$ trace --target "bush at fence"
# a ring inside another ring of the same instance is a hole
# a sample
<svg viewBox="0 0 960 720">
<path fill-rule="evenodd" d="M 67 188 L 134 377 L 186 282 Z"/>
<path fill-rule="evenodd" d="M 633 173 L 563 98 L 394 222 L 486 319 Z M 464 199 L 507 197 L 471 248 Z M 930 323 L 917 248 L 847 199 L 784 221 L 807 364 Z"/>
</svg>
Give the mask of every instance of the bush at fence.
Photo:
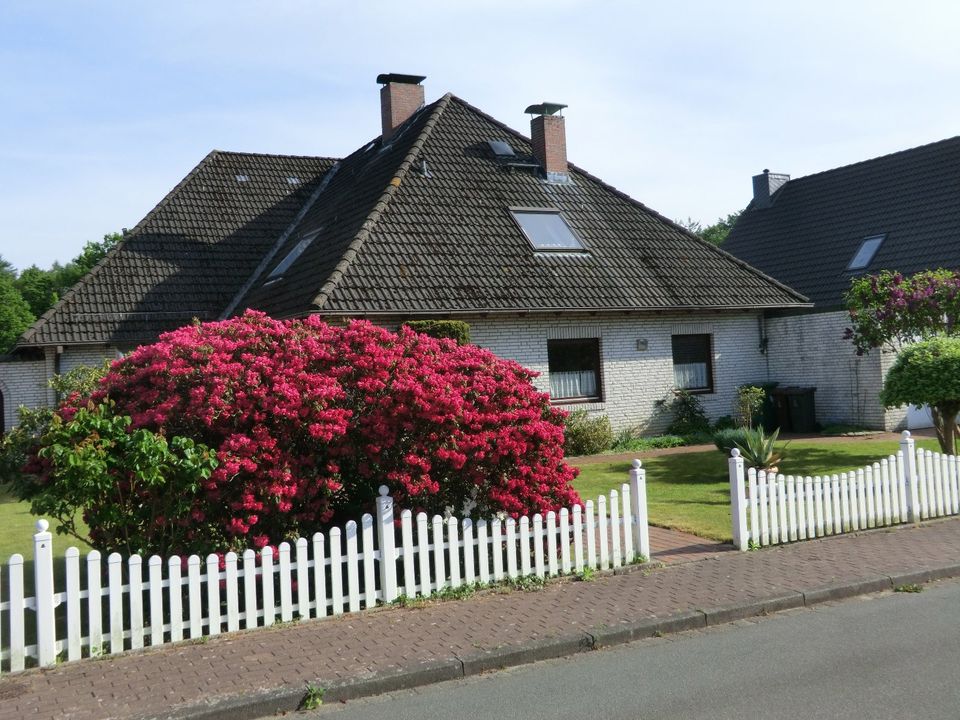
<svg viewBox="0 0 960 720">
<path fill-rule="evenodd" d="M 114 400 L 118 416 L 130 415 L 132 428 L 192 439 L 215 450 L 218 465 L 189 498 L 188 507 L 170 520 L 184 528 L 184 549 L 197 552 L 251 544 L 258 547 L 312 531 L 325 524 L 356 516 L 371 503 L 380 484 L 387 484 L 400 506 L 437 513 L 473 502 L 479 515 L 545 512 L 580 502 L 570 483 L 576 472 L 563 462 L 563 415 L 530 383 L 534 373 L 479 348 L 431 338 L 403 328 L 396 334 L 363 321 L 336 328 L 313 318 L 280 322 L 250 311 L 240 318 L 181 328 L 117 361 L 92 397 L 95 402 Z M 207 526 L 223 531 L 224 547 L 198 547 Z M 76 399 L 59 411 L 69 421 L 85 401 Z M 154 503 L 152 487 L 136 488 L 142 504 Z M 55 480 L 48 467 L 41 470 L 41 481 Z"/>
<path fill-rule="evenodd" d="M 573 456 L 597 454 L 609 449 L 613 442 L 614 438 L 609 419 L 606 415 L 599 415 L 592 418 L 586 410 L 578 410 L 573 412 L 567 417 L 565 427 L 565 453 Z"/>
</svg>

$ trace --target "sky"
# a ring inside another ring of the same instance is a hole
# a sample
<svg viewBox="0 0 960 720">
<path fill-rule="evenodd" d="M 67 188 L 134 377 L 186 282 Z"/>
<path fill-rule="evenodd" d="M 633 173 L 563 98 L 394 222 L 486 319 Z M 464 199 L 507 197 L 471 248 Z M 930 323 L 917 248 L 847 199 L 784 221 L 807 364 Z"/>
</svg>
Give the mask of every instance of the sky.
<svg viewBox="0 0 960 720">
<path fill-rule="evenodd" d="M 81 3 L 6 0 L 0 12 L 0 254 L 19 268 L 69 261 L 87 241 L 135 224 L 212 149 L 342 157 L 380 133 L 377 73 L 392 72 L 424 75 L 428 103 L 450 91 L 527 135 L 526 105 L 545 100 L 566 103 L 568 155 L 570 160 L 670 218 L 709 223 L 748 204 L 752 177 L 766 168 L 797 177 L 960 134 L 960 4 L 949 2 L 672 2 L 541 0 L 342 2 L 276 0 L 139 3 L 94 1 Z"/>
</svg>

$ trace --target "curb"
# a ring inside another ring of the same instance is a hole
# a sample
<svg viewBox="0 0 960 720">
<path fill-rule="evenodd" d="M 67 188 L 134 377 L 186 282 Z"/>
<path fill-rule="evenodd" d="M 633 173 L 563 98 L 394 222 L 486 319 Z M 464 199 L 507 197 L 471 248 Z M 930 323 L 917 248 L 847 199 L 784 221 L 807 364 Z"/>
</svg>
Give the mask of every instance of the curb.
<svg viewBox="0 0 960 720">
<path fill-rule="evenodd" d="M 607 648 L 637 640 L 714 626 L 800 607 L 808 607 L 825 602 L 892 590 L 900 585 L 929 583 L 935 580 L 960 577 L 960 563 L 910 572 L 870 577 L 851 582 L 830 584 L 806 590 L 794 590 L 761 598 L 623 623 L 616 626 L 599 628 L 535 640 L 511 646 L 423 663 L 419 665 L 327 684 L 318 679 L 317 685 L 324 687 L 324 702 L 340 702 L 467 677 L 478 674 Z M 179 708 L 165 714 L 148 716 L 152 720 L 252 720 L 298 709 L 307 688 L 298 686 L 261 691 Z"/>
</svg>

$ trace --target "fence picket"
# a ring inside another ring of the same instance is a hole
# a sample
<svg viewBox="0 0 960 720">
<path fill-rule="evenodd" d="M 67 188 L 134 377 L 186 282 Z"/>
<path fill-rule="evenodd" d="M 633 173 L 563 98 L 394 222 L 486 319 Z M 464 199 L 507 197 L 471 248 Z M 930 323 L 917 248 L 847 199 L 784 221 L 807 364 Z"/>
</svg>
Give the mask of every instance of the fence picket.
<svg viewBox="0 0 960 720">
<path fill-rule="evenodd" d="M 24 557 L 18 553 L 11 556 L 8 562 L 8 568 L 10 636 L 10 671 L 19 671 L 24 669 L 26 656 L 25 645 L 25 640 L 24 565 Z"/>
<path fill-rule="evenodd" d="M 814 482 L 812 477 L 807 476 L 803 479 L 806 525 L 806 538 L 811 539 L 817 536 L 817 531 L 814 506 Z"/>
<path fill-rule="evenodd" d="M 163 559 L 157 555 L 152 555 L 148 561 L 149 605 L 150 629 L 150 646 L 157 646 L 164 644 L 164 614 L 163 591 Z"/>
<path fill-rule="evenodd" d="M 363 597 L 363 607 L 368 608 L 375 607 L 378 596 L 376 581 L 377 572 L 374 542 L 374 520 L 371 514 L 364 514 L 361 519 L 362 546 L 363 584 L 364 588 Z M 386 558 L 381 557 L 381 562 L 386 562 Z"/>
<path fill-rule="evenodd" d="M 919 494 L 920 511 L 919 516 L 922 519 L 927 519 L 930 515 L 930 499 L 924 450 L 921 448 L 916 448 L 916 461 L 917 483 Z"/>
<path fill-rule="evenodd" d="M 488 547 L 488 528 L 486 520 L 480 520 L 477 525 L 477 544 L 479 577 L 481 582 L 485 584 L 490 583 L 489 545 Z"/>
<path fill-rule="evenodd" d="M 461 586 L 460 546 L 459 542 L 458 521 L 456 517 L 450 517 L 447 521 L 448 539 L 449 583 L 451 588 L 457 588 Z"/>
<path fill-rule="evenodd" d="M 813 481 L 814 513 L 815 517 L 814 522 L 814 537 L 823 537 L 826 533 L 825 528 L 829 526 L 829 522 L 826 518 L 826 513 L 827 507 L 824 502 L 824 478 L 820 476 L 814 476 Z"/>
<path fill-rule="evenodd" d="M 580 573 L 584 570 L 583 534 L 583 528 L 582 507 L 578 504 L 573 506 L 573 533 L 574 555 L 574 566 L 575 572 Z M 529 566 L 524 574 L 529 576 Z"/>
<path fill-rule="evenodd" d="M 952 514 L 956 514 L 960 513 L 960 477 L 958 477 L 958 470 L 957 457 L 954 455 L 950 455 L 948 460 L 949 466 L 949 471 L 951 495 L 951 510 Z"/>
<path fill-rule="evenodd" d="M 406 509 L 401 512 L 401 550 L 403 563 L 404 583 L 403 593 L 406 597 L 411 599 L 416 596 L 416 553 L 413 537 L 412 510 Z"/>
<path fill-rule="evenodd" d="M 259 614 L 257 598 L 257 576 L 256 553 L 251 549 L 246 549 L 243 554 L 244 617 L 244 628 L 249 629 L 257 627 Z"/>
<path fill-rule="evenodd" d="M 520 550 L 520 562 L 521 566 L 520 571 L 521 576 L 526 577 L 532 575 L 531 552 L 530 521 L 529 516 L 521 516 L 519 524 Z"/>
<path fill-rule="evenodd" d="M 67 635 L 66 639 L 67 661 L 78 660 L 82 656 L 81 638 L 80 564 L 79 551 L 76 547 L 69 547 L 65 553 L 66 587 Z"/>
<path fill-rule="evenodd" d="M 615 489 L 610 491 L 610 503 L 609 507 L 610 517 L 611 555 L 612 565 L 614 568 L 622 566 L 621 540 L 620 533 L 621 531 L 619 519 L 619 495 Z"/>
<path fill-rule="evenodd" d="M 138 555 L 133 555 L 128 560 L 129 590 L 131 649 L 142 649 L 144 644 L 143 594 L 142 558 Z"/>
<path fill-rule="evenodd" d="M 776 475 L 762 472 L 758 476 L 763 478 L 767 487 L 769 503 L 769 520 L 770 544 L 777 544 L 782 543 L 779 526 L 779 508 L 780 504 L 779 499 L 779 484 L 776 480 Z"/>
<path fill-rule="evenodd" d="M 786 477 L 780 474 L 775 474 L 773 480 L 777 487 L 778 499 L 778 520 L 781 542 L 788 542 L 790 538 L 788 514 L 787 501 L 788 497 L 787 492 Z"/>
<path fill-rule="evenodd" d="M 609 534 L 607 509 L 605 496 L 602 495 L 597 498 L 597 516 L 598 526 L 597 539 L 599 543 L 600 550 L 599 555 L 600 569 L 607 569 L 609 566 Z"/>
<path fill-rule="evenodd" d="M 297 594 L 297 613 L 300 618 L 306 619 L 310 617 L 310 586 L 309 544 L 307 539 L 302 537 L 297 539 L 295 547 L 296 559 Z"/>
<path fill-rule="evenodd" d="M 208 634 L 212 636 L 220 634 L 222 619 L 220 597 L 220 586 L 219 557 L 215 554 L 209 554 L 206 559 L 206 575 Z"/>
<path fill-rule="evenodd" d="M 425 513 L 421 512 L 416 516 L 417 526 L 417 550 L 419 573 L 420 594 L 424 597 L 428 597 L 432 594 L 430 567 L 430 555 L 429 550 L 430 542 L 428 526 L 428 518 Z M 415 593 L 411 592 L 409 597 L 414 597 Z"/>
<path fill-rule="evenodd" d="M 282 622 L 289 622 L 293 619 L 292 596 L 292 579 L 291 556 L 291 548 L 288 542 L 284 541 L 279 544 L 278 551 L 279 582 L 280 596 L 280 614 Z"/>
<path fill-rule="evenodd" d="M 503 565 L 503 550 L 502 523 L 500 519 L 496 518 L 490 523 L 490 550 L 493 563 L 493 572 L 492 576 L 494 581 L 498 582 L 502 581 L 505 576 Z"/>
<path fill-rule="evenodd" d="M 348 609 L 351 613 L 360 610 L 360 580 L 357 523 L 351 520 L 346 523 L 345 529 L 346 547 L 347 581 Z"/>
<path fill-rule="evenodd" d="M 787 518 L 788 528 L 788 537 L 790 541 L 796 541 L 799 537 L 799 520 L 798 503 L 796 483 L 796 479 L 793 475 L 786 477 Z"/>
<path fill-rule="evenodd" d="M 559 538 L 561 562 L 561 572 L 565 574 L 569 574 L 571 570 L 569 523 L 569 512 L 567 508 L 562 508 L 559 513 Z"/>
<path fill-rule="evenodd" d="M 344 595 L 343 590 L 342 567 L 341 532 L 339 528 L 334 527 L 329 531 L 330 549 L 330 584 L 331 614 L 336 615 L 343 614 L 343 601 Z"/>
<path fill-rule="evenodd" d="M 443 519 L 440 515 L 435 515 L 432 520 L 433 564 L 434 562 L 434 588 L 438 591 L 442 590 L 445 586 L 446 573 L 444 555 Z"/>
<path fill-rule="evenodd" d="M 550 576 L 556 576 L 558 573 L 557 540 L 556 513 L 553 511 L 548 511 L 546 518 L 547 546 L 547 557 L 548 571 Z"/>
<path fill-rule="evenodd" d="M 751 471 L 756 479 L 759 502 L 760 528 L 761 544 L 765 546 L 771 544 L 769 502 L 768 489 L 765 476 L 763 473 L 758 474 L 755 469 L 751 468 Z"/>
<path fill-rule="evenodd" d="M 117 553 L 111 553 L 107 558 L 108 572 L 108 601 L 110 648 L 110 653 L 121 653 L 124 648 L 124 621 L 122 583 L 122 557 Z"/>
<path fill-rule="evenodd" d="M 173 556 L 167 560 L 168 572 L 168 603 L 170 615 L 171 642 L 176 642 L 182 640 L 184 627 L 182 605 L 182 580 L 181 576 L 182 566 L 181 559 L 177 556 Z M 94 655 L 94 639 L 93 620 L 95 616 L 98 623 L 96 636 L 97 640 L 97 647 L 102 641 L 101 633 L 99 626 L 100 611 L 98 602 L 96 611 L 90 606 L 90 633 L 91 655 Z M 99 581 L 99 561 L 97 567 L 97 589 L 96 598 L 100 598 Z M 92 603 L 94 597 L 92 584 L 88 592 L 88 603 Z M 88 558 L 88 580 L 92 577 L 92 573 L 89 569 L 89 562 L 92 552 Z"/>
<path fill-rule="evenodd" d="M 326 571 L 325 540 L 322 533 L 318 532 L 313 534 L 314 590 L 314 617 L 321 618 L 327 616 Z"/>
<path fill-rule="evenodd" d="M 541 578 L 545 577 L 544 538 L 543 517 L 537 512 L 533 517 L 534 565 L 536 576 Z"/>
<path fill-rule="evenodd" d="M 632 510 L 630 485 L 626 483 L 622 484 L 620 493 L 621 499 L 621 516 L 623 525 L 624 561 L 631 562 L 635 559 L 635 555 L 633 535 L 633 514 Z"/>
<path fill-rule="evenodd" d="M 587 566 L 594 570 L 597 566 L 596 530 L 593 500 L 587 500 L 585 504 L 585 523 L 587 558 Z"/>
<path fill-rule="evenodd" d="M 892 496 L 891 492 L 892 488 L 890 474 L 890 467 L 888 459 L 884 459 L 879 463 L 881 483 L 881 500 L 883 507 L 882 519 L 885 526 L 890 525 L 892 521 Z"/>
<path fill-rule="evenodd" d="M 514 579 L 519 575 L 516 546 L 516 525 L 515 521 L 512 517 L 508 517 L 505 524 L 506 534 L 507 566 L 507 574 L 509 578 Z"/>
<path fill-rule="evenodd" d="M 464 569 L 464 580 L 466 584 L 472 585 L 476 582 L 475 561 L 475 545 L 473 531 L 473 522 L 471 518 L 464 518 L 462 525 L 462 534 Z"/>
<path fill-rule="evenodd" d="M 874 476 L 872 467 L 867 467 L 860 471 L 863 475 L 866 511 L 863 523 L 866 527 L 871 528 L 875 526 L 876 511 L 875 496 L 875 487 Z"/>
<path fill-rule="evenodd" d="M 762 543 L 761 535 L 759 512 L 760 504 L 759 499 L 756 472 L 755 468 L 749 468 L 747 472 L 747 484 L 749 497 L 750 519 L 750 537 L 754 544 L 758 546 Z"/>
<path fill-rule="evenodd" d="M 234 632 L 240 629 L 239 615 L 238 570 L 237 565 L 238 561 L 238 557 L 236 553 L 231 551 L 226 554 L 224 558 L 225 568 L 225 590 L 227 610 L 227 632 Z"/>
<path fill-rule="evenodd" d="M 188 613 L 190 638 L 194 639 L 202 636 L 202 614 L 201 591 L 201 577 L 200 573 L 201 559 L 196 555 L 191 555 L 188 559 L 188 571 L 187 575 L 188 585 Z"/>
<path fill-rule="evenodd" d="M 274 593 L 274 574 L 273 549 L 269 546 L 265 546 L 261 552 L 261 573 L 260 573 L 263 614 L 263 626 L 273 626 L 276 615 L 276 607 Z"/>
</svg>

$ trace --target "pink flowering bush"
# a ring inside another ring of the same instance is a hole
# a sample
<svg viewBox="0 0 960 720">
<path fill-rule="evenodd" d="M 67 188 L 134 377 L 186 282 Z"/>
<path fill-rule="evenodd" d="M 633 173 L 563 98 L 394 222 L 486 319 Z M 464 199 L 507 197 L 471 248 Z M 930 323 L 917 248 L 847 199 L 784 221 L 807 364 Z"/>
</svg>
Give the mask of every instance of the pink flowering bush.
<svg viewBox="0 0 960 720">
<path fill-rule="evenodd" d="M 359 320 L 339 328 L 315 319 L 279 321 L 249 310 L 242 318 L 183 327 L 117 361 L 92 395 L 93 402 L 114 401 L 117 414 L 131 417 L 130 430 L 145 429 L 171 437 L 186 437 L 215 451 L 217 463 L 177 519 L 163 518 L 185 531 L 184 545 L 220 535 L 227 547 L 263 546 L 371 511 L 379 485 L 386 484 L 400 507 L 431 512 L 473 504 L 474 517 L 503 512 L 512 516 L 558 509 L 580 501 L 570 484 L 577 472 L 563 462 L 563 415 L 530 383 L 534 373 L 477 347 L 429 337 L 403 327 L 397 334 Z M 60 410 L 67 421 L 81 400 Z M 190 551 L 225 549 L 188 547 Z"/>
</svg>

